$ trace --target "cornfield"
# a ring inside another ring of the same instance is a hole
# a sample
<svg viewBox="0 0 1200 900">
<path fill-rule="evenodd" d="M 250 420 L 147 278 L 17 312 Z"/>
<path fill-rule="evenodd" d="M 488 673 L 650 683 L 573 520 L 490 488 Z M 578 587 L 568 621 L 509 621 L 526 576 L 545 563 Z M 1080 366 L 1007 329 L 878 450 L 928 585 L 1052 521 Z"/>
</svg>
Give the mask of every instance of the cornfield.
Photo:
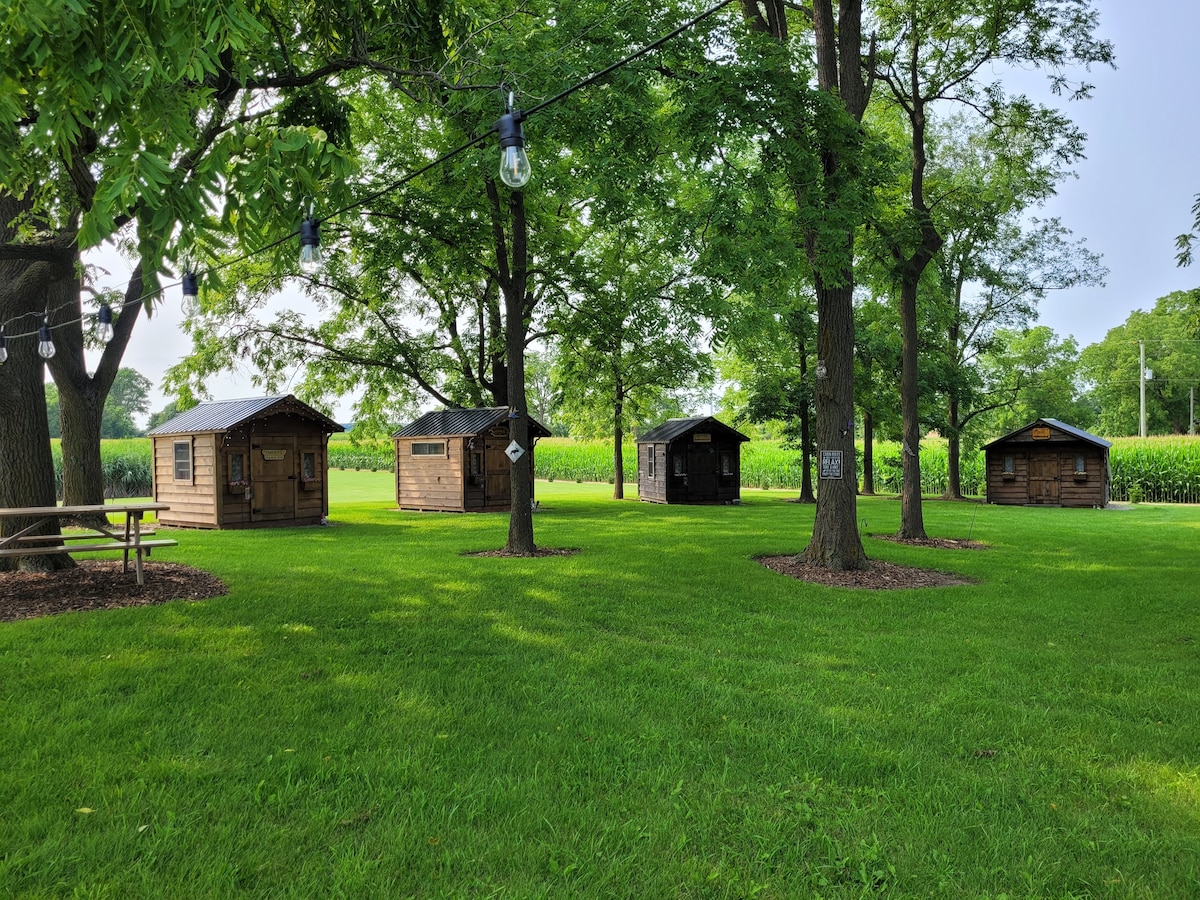
<svg viewBox="0 0 1200 900">
<path fill-rule="evenodd" d="M 1177 436 L 1141 439 L 1131 438 L 1116 439 L 1110 451 L 1110 462 L 1112 477 L 1111 496 L 1113 500 L 1176 503 L 1200 503 L 1200 437 Z"/>
<path fill-rule="evenodd" d="M 336 469 L 379 471 L 392 471 L 394 467 L 394 446 L 390 441 L 378 440 L 376 441 L 363 441 L 356 444 L 346 441 L 331 441 L 328 446 L 329 468 Z"/>
</svg>

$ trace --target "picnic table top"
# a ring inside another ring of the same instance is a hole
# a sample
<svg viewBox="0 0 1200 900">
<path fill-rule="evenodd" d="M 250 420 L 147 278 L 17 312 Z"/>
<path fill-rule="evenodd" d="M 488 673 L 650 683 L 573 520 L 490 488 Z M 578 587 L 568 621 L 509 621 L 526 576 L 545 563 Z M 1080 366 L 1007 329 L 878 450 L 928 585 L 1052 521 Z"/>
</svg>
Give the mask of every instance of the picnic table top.
<svg viewBox="0 0 1200 900">
<path fill-rule="evenodd" d="M 101 513 L 125 513 L 163 510 L 171 508 L 168 503 L 150 501 L 136 502 L 122 502 L 92 505 L 0 508 L 0 518 L 16 517 L 55 516 L 65 517 Z"/>
</svg>

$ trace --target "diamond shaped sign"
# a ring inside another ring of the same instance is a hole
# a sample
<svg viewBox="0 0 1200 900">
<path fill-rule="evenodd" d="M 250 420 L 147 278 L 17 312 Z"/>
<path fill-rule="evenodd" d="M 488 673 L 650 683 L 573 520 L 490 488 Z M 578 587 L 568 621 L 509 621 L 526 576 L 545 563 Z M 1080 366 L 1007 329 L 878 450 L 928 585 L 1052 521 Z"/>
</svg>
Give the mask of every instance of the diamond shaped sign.
<svg viewBox="0 0 1200 900">
<path fill-rule="evenodd" d="M 514 464 L 516 462 L 525 454 L 526 450 L 514 440 L 506 447 L 504 452 Z"/>
</svg>

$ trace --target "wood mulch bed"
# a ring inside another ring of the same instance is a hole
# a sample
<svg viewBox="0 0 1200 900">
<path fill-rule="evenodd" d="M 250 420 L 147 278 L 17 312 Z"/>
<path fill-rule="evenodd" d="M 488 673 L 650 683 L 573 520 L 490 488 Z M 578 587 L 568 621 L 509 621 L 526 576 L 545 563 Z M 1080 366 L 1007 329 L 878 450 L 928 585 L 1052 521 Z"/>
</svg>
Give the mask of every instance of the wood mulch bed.
<svg viewBox="0 0 1200 900">
<path fill-rule="evenodd" d="M 967 585 L 974 583 L 971 579 L 935 570 L 902 565 L 879 560 L 868 560 L 868 567 L 863 570 L 835 571 L 800 560 L 797 555 L 755 557 L 761 564 L 781 574 L 811 583 L 827 586 L 883 590 Z M 986 545 L 979 542 L 940 538 L 906 539 L 885 535 L 870 535 L 876 538 L 917 546 L 941 549 L 976 550 L 986 549 Z"/>
<path fill-rule="evenodd" d="M 473 557 L 525 558 L 536 558 L 552 556 L 571 556 L 580 552 L 578 548 L 537 548 L 531 553 L 522 553 L 512 552 L 504 549 L 469 552 L 464 552 L 462 556 Z"/>
<path fill-rule="evenodd" d="M 98 610 L 159 604 L 175 600 L 200 600 L 227 594 L 227 586 L 211 574 L 181 564 L 147 561 L 143 563 L 145 584 L 139 587 L 132 563 L 128 573 L 123 573 L 121 560 L 82 560 L 74 568 L 46 573 L 0 572 L 0 621 L 11 621 L 77 611 Z"/>
</svg>

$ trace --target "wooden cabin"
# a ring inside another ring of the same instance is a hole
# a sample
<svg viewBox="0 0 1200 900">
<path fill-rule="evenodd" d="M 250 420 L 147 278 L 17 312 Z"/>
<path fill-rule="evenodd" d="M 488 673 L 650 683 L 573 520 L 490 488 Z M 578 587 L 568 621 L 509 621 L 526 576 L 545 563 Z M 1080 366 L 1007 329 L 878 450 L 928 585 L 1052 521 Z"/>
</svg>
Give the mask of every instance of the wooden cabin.
<svg viewBox="0 0 1200 900">
<path fill-rule="evenodd" d="M 505 450 L 512 440 L 509 433 L 509 408 L 499 407 L 476 409 L 449 409 L 426 413 L 393 435 L 396 457 L 396 495 L 398 508 L 424 511 L 491 512 L 509 511 L 511 507 L 510 473 L 513 464 Z M 551 432 L 531 417 L 529 427 L 531 443 Z M 524 448 L 531 456 L 531 467 L 534 447 Z"/>
<path fill-rule="evenodd" d="M 740 445 L 750 438 L 712 417 L 672 418 L 638 438 L 638 496 L 643 501 L 672 504 L 708 504 L 740 502 Z"/>
<path fill-rule="evenodd" d="M 152 429 L 154 499 L 171 505 L 157 517 L 163 525 L 222 529 L 319 524 L 328 514 L 328 440 L 331 433 L 343 431 L 343 427 L 291 395 L 203 403 Z"/>
<path fill-rule="evenodd" d="M 985 445 L 987 499 L 989 503 L 1013 505 L 1040 505 L 1070 507 L 1105 507 L 1109 501 L 1111 477 L 1109 462 L 1110 443 L 1096 436 L 1052 418 L 1040 418 L 1033 423 Z"/>
</svg>

